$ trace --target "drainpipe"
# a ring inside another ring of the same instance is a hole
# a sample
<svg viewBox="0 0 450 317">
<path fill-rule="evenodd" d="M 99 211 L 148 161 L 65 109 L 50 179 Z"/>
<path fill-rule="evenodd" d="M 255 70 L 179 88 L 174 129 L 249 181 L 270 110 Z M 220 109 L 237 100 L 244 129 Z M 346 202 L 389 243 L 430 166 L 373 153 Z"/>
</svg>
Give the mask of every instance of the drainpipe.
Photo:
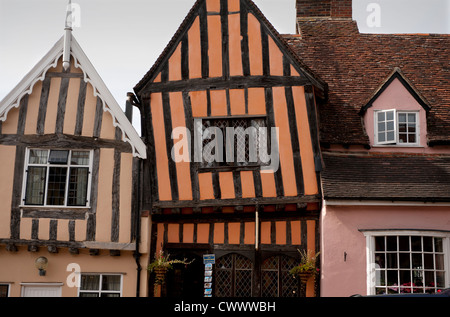
<svg viewBox="0 0 450 317">
<path fill-rule="evenodd" d="M 136 245 L 134 256 L 137 267 L 137 271 L 136 292 L 136 298 L 140 297 L 140 284 L 141 272 L 142 268 L 140 264 L 140 259 L 141 255 L 139 251 L 139 245 L 141 234 L 141 207 L 140 209 L 141 203 L 141 168 L 142 160 L 140 159 L 138 160 L 137 183 L 137 197 L 138 203 L 137 201 L 136 222 L 135 220 L 136 228 L 136 238 L 135 236 L 136 241 L 135 245 Z"/>
<path fill-rule="evenodd" d="M 136 197 L 137 201 L 135 205 L 135 213 L 136 217 L 135 222 L 135 233 L 136 231 L 135 240 L 136 240 L 135 247 L 134 256 L 137 268 L 136 293 L 136 297 L 140 297 L 140 284 L 141 274 L 142 268 L 140 262 L 141 255 L 139 251 L 140 242 L 141 234 L 141 195 L 141 168 L 143 161 L 142 159 L 137 159 L 137 174 Z M 127 96 L 126 108 L 125 113 L 129 121 L 132 122 L 133 106 L 136 106 L 140 111 L 141 109 L 140 104 L 136 97 L 133 93 L 129 92 L 128 91 Z"/>
</svg>

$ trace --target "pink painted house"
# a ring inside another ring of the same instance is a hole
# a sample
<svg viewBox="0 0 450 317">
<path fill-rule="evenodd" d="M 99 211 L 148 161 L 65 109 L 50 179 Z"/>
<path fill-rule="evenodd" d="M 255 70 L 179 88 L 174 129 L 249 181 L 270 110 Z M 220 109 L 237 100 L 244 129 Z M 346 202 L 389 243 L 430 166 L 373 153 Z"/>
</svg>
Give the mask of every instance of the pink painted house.
<svg viewBox="0 0 450 317">
<path fill-rule="evenodd" d="M 321 275 L 320 294 L 325 297 L 395 293 L 434 293 L 450 286 L 450 95 L 448 62 L 450 41 L 449 35 L 421 34 L 361 34 L 352 18 L 352 1 L 307 1 L 297 0 L 298 35 L 285 37 L 304 63 L 329 86 L 327 96 L 317 102 L 321 147 L 324 167 L 321 175 L 323 201 L 320 222 Z"/>
</svg>

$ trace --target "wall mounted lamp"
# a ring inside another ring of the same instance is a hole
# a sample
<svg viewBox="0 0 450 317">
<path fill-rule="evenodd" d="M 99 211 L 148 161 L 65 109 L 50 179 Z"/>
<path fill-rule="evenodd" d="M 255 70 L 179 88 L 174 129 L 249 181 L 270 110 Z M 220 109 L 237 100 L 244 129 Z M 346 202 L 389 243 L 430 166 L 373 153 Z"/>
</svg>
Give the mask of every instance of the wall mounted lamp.
<svg viewBox="0 0 450 317">
<path fill-rule="evenodd" d="M 41 276 L 45 276 L 46 272 L 46 269 L 48 265 L 48 260 L 46 257 L 40 256 L 42 257 L 38 257 L 35 261 L 35 266 L 39 271 L 39 275 Z"/>
</svg>

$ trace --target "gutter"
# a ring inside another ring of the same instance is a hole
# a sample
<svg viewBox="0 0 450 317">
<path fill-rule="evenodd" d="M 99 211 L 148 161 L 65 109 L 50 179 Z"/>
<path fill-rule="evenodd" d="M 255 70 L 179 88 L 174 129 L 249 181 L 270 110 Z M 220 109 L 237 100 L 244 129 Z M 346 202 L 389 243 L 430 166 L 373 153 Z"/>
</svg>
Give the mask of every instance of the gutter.
<svg viewBox="0 0 450 317">
<path fill-rule="evenodd" d="M 444 202 L 422 201 L 424 202 L 416 201 L 400 201 L 378 200 L 349 200 L 332 199 L 328 200 L 324 200 L 324 203 L 329 206 L 407 206 L 430 207 L 450 207 L 450 202 Z"/>
</svg>

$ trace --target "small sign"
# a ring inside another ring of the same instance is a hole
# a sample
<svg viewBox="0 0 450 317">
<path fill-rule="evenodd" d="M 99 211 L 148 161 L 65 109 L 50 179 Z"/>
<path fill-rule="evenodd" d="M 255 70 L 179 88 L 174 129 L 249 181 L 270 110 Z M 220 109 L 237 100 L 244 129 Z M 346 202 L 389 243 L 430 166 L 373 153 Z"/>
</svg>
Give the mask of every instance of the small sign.
<svg viewBox="0 0 450 317">
<path fill-rule="evenodd" d="M 215 254 L 207 254 L 203 255 L 203 263 L 206 264 L 210 263 L 211 264 L 215 264 Z"/>
<path fill-rule="evenodd" d="M 212 270 L 212 265 L 214 264 L 210 263 L 206 263 L 205 266 L 205 270 Z"/>
</svg>

